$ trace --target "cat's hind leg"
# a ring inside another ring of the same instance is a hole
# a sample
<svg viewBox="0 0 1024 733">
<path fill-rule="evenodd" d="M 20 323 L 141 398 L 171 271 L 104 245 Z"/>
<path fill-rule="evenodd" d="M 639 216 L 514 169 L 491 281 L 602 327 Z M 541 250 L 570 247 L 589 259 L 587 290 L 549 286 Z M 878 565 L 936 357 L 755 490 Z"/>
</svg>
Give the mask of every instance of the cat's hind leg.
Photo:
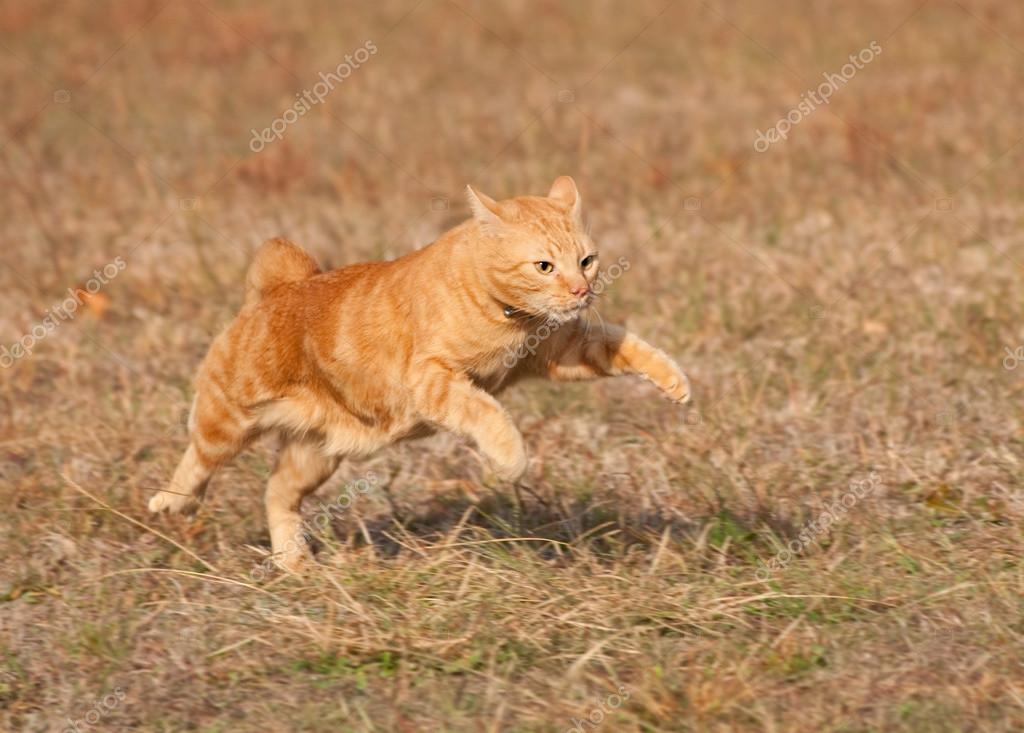
<svg viewBox="0 0 1024 733">
<path fill-rule="evenodd" d="M 331 476 L 339 464 L 340 457 L 325 454 L 321 445 L 315 442 L 296 439 L 284 446 L 281 450 L 274 470 L 268 482 L 265 498 L 265 503 L 273 553 L 278 564 L 286 569 L 293 570 L 299 566 L 309 550 L 299 511 L 303 499 Z"/>
<path fill-rule="evenodd" d="M 254 420 L 245 409 L 229 403 L 223 395 L 213 391 L 197 393 L 189 420 L 190 442 L 176 469 L 168 486 L 154 495 L 147 506 L 151 512 L 190 513 L 196 510 L 204 495 L 210 479 L 217 468 L 237 455 L 253 436 Z"/>
</svg>

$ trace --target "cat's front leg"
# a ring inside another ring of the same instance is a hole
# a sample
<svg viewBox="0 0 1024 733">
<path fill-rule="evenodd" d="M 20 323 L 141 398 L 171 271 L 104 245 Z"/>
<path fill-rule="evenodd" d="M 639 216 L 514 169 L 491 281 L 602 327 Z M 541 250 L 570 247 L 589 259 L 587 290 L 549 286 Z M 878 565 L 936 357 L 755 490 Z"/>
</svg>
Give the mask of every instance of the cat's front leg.
<svg viewBox="0 0 1024 733">
<path fill-rule="evenodd" d="M 416 375 L 412 390 L 416 408 L 428 420 L 459 434 L 472 438 L 491 463 L 498 478 L 507 481 L 518 481 L 526 471 L 527 459 L 524 442 L 521 435 L 504 409 L 493 396 L 475 386 L 469 378 L 439 361 L 431 360 L 416 366 L 412 371 Z"/>
<path fill-rule="evenodd" d="M 559 380 L 580 380 L 606 376 L 633 374 L 652 382 L 670 399 L 681 404 L 690 399 L 690 387 L 688 378 L 679 366 L 663 352 L 649 344 L 620 325 L 594 325 L 576 321 L 555 333 L 548 343 L 543 344 L 536 357 L 536 369 L 547 377 Z"/>
</svg>

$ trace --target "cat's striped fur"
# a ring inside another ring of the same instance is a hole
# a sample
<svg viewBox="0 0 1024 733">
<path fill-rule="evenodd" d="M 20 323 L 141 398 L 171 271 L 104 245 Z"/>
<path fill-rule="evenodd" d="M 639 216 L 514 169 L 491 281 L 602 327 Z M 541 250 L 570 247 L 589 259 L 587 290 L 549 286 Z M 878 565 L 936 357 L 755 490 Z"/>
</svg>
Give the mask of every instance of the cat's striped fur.
<svg viewBox="0 0 1024 733">
<path fill-rule="evenodd" d="M 167 489 L 156 494 L 148 505 L 153 512 L 194 509 L 215 470 L 262 433 L 276 430 L 285 440 L 265 495 L 272 545 L 284 565 L 293 566 L 303 557 L 299 508 L 303 498 L 331 475 L 342 456 L 366 455 L 396 441 L 426 434 L 437 426 L 474 439 L 499 479 L 515 481 L 527 470 L 527 457 L 522 437 L 494 394 L 521 377 L 532 375 L 558 379 L 581 379 L 633 373 L 649 379 L 673 400 L 685 402 L 690 394 L 687 378 L 671 359 L 620 326 L 589 325 L 584 315 L 598 271 L 595 247 L 581 224 L 579 193 L 571 178 L 560 177 L 546 197 L 527 196 L 497 202 L 469 188 L 474 217 L 423 248 L 393 261 L 358 264 L 323 273 L 308 252 L 285 240 L 276 238 L 262 245 L 248 273 L 244 306 L 233 322 L 215 339 L 197 373 L 187 449 Z M 560 323 L 535 351 L 510 367 L 507 359 L 544 320 Z"/>
</svg>

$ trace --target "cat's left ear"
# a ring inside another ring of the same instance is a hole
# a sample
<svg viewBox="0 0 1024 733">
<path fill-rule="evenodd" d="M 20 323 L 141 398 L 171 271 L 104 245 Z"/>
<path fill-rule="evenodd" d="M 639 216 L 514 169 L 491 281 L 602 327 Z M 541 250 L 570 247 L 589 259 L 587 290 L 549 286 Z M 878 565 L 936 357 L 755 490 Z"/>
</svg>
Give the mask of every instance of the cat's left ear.
<svg viewBox="0 0 1024 733">
<path fill-rule="evenodd" d="M 548 198 L 562 202 L 570 207 L 570 214 L 577 225 L 582 226 L 582 207 L 581 198 L 575 182 L 573 178 L 569 176 L 560 176 L 554 181 L 548 194 Z"/>
<path fill-rule="evenodd" d="M 500 214 L 501 212 L 500 205 L 492 198 L 475 189 L 472 185 L 467 185 L 466 193 L 468 202 L 472 211 L 473 217 L 481 224 L 493 226 L 500 225 L 502 222 Z"/>
</svg>

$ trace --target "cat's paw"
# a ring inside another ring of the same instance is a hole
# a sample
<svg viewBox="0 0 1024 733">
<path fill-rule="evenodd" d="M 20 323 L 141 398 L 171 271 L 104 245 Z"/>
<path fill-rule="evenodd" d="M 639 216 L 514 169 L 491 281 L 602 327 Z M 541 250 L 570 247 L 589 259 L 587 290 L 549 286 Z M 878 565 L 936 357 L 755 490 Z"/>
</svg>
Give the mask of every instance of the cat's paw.
<svg viewBox="0 0 1024 733">
<path fill-rule="evenodd" d="M 495 473 L 499 479 L 511 483 L 518 482 L 526 472 L 527 462 L 524 456 L 522 463 L 517 463 L 510 466 L 496 467 Z"/>
<path fill-rule="evenodd" d="M 193 514 L 199 509 L 199 502 L 193 497 L 181 493 L 165 491 L 159 491 L 152 497 L 148 503 L 148 508 L 151 513 L 159 513 L 165 511 L 172 514 Z"/>
<path fill-rule="evenodd" d="M 675 380 L 669 384 L 669 388 L 665 391 L 666 395 L 674 402 L 681 404 L 685 404 L 690 401 L 690 381 L 684 374 L 680 373 L 679 379 Z"/>
<path fill-rule="evenodd" d="M 291 551 L 268 555 L 249 572 L 250 579 L 256 582 L 261 582 L 270 578 L 277 572 L 300 575 L 309 571 L 316 563 L 311 554 L 307 552 Z"/>
<path fill-rule="evenodd" d="M 691 395 L 689 378 L 683 372 L 678 371 L 663 388 L 665 396 L 671 401 L 678 404 L 685 404 L 690 401 Z"/>
<path fill-rule="evenodd" d="M 287 573 L 294 574 L 301 574 L 311 569 L 315 564 L 313 557 L 308 551 L 296 551 L 292 552 L 287 552 L 273 556 L 273 561 L 277 568 Z"/>
<path fill-rule="evenodd" d="M 679 366 L 664 353 L 656 351 L 657 359 L 652 360 L 645 370 L 639 372 L 640 377 L 656 386 L 665 398 L 674 403 L 685 404 L 690 400 L 690 383 L 688 378 Z"/>
<path fill-rule="evenodd" d="M 528 459 L 524 448 L 521 443 L 513 451 L 500 459 L 492 458 L 490 465 L 490 472 L 498 482 L 514 483 L 520 480 L 527 470 Z"/>
</svg>

